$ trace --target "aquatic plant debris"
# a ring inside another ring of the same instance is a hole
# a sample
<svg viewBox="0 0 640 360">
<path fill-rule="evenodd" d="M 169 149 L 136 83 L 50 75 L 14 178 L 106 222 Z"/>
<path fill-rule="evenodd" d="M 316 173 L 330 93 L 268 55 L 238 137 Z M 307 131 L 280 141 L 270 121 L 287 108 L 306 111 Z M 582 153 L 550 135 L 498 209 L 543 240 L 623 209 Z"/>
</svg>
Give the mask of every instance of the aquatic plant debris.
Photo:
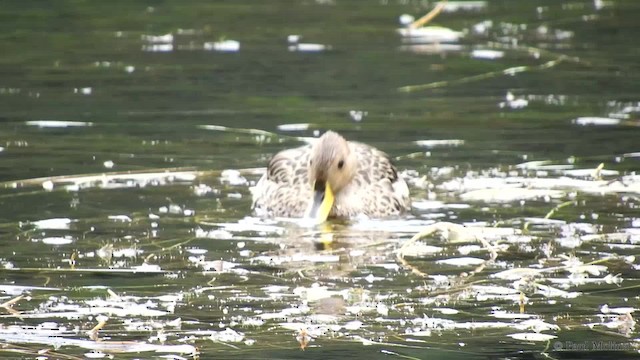
<svg viewBox="0 0 640 360">
<path fill-rule="evenodd" d="M 567 60 L 566 56 L 562 56 L 556 59 L 548 61 L 538 65 L 531 65 L 511 67 L 498 71 L 493 71 L 448 81 L 438 81 L 425 84 L 402 86 L 396 89 L 400 92 L 412 93 L 412 92 L 439 88 L 457 85 L 489 79 L 501 76 L 513 76 L 516 74 L 530 71 L 543 70 L 554 67 Z"/>
<path fill-rule="evenodd" d="M 76 191 L 87 188 L 94 187 L 99 187 L 107 189 L 134 187 L 143 187 L 149 185 L 160 185 L 173 182 L 192 182 L 202 172 L 194 171 L 163 169 L 157 172 L 153 171 L 129 172 L 114 172 L 97 174 L 77 175 L 60 176 L 30 179 L 17 180 L 0 184 L 6 187 L 14 187 L 39 186 L 49 191 L 54 190 L 56 186 L 61 186 L 70 191 Z"/>
<path fill-rule="evenodd" d="M 42 128 L 61 128 L 80 127 L 84 127 L 93 126 L 92 122 L 71 121 L 55 120 L 32 120 L 30 121 L 26 121 L 25 124 L 31 126 L 36 126 Z"/>
<path fill-rule="evenodd" d="M 608 126 L 619 125 L 623 120 L 613 118 L 595 117 L 580 117 L 573 120 L 573 123 L 577 125 L 586 126 L 590 125 L 597 126 Z"/>
<path fill-rule="evenodd" d="M 455 139 L 447 139 L 445 140 L 419 140 L 415 141 L 415 142 L 418 146 L 430 148 L 442 146 L 461 146 L 465 144 L 465 140 Z"/>
<path fill-rule="evenodd" d="M 465 35 L 472 32 L 477 34 L 488 35 L 488 30 L 494 26 L 493 21 L 487 20 L 463 31 L 455 31 L 445 27 L 433 26 L 424 26 L 442 11 L 455 11 L 468 8 L 472 9 L 483 8 L 487 4 L 482 2 L 464 2 L 465 5 L 454 4 L 463 2 L 453 2 L 441 1 L 429 13 L 417 20 L 413 21 L 411 15 L 402 15 L 400 21 L 407 26 L 396 30 L 406 42 L 416 43 L 409 46 L 405 45 L 400 49 L 418 53 L 443 53 L 447 51 L 464 51 L 463 47 L 452 45 L 446 43 L 456 43 Z M 524 72 L 549 69 L 567 61 L 585 64 L 581 59 L 551 52 L 546 50 L 524 45 L 519 45 L 515 38 L 507 44 L 502 42 L 489 42 L 488 47 L 494 47 L 494 49 L 475 49 L 471 51 L 471 57 L 476 59 L 491 60 L 502 59 L 505 55 L 504 49 L 522 53 L 526 53 L 539 60 L 543 55 L 551 59 L 537 65 L 528 65 L 509 67 L 501 71 L 492 71 L 452 80 L 438 81 L 425 84 L 400 86 L 397 91 L 407 93 L 453 86 L 490 79 L 499 76 L 512 76 Z M 573 33 L 556 29 L 551 32 L 546 26 L 540 26 L 538 30 L 537 36 L 546 36 L 551 41 L 563 41 L 572 37 Z M 501 108 L 521 109 L 529 104 L 527 99 L 517 99 L 517 101 L 507 101 L 500 104 Z M 505 33 L 505 40 L 513 36 L 513 30 L 507 30 L 511 27 L 526 29 L 526 24 L 501 24 Z M 476 7 L 475 3 L 484 3 Z"/>
<path fill-rule="evenodd" d="M 239 41 L 226 39 L 227 40 L 221 40 L 214 42 L 205 42 L 203 46 L 205 51 L 206 50 L 221 52 L 227 52 L 227 53 L 240 51 L 241 45 Z"/>
</svg>

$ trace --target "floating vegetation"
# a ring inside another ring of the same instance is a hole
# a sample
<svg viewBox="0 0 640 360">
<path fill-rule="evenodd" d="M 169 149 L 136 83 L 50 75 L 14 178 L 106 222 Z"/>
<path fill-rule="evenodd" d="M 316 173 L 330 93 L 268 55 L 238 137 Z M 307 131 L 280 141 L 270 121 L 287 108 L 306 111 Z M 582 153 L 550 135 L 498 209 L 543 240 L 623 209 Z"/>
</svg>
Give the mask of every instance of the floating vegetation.
<svg viewBox="0 0 640 360">
<path fill-rule="evenodd" d="M 304 43 L 300 42 L 303 36 L 295 35 L 290 35 L 287 37 L 288 47 L 289 52 L 305 52 L 309 53 L 322 52 L 333 49 L 330 45 L 314 43 Z"/>
<path fill-rule="evenodd" d="M 33 120 L 31 121 L 26 121 L 25 124 L 31 126 L 36 126 L 42 128 L 59 128 L 78 127 L 82 127 L 93 126 L 92 122 L 69 121 L 53 120 Z"/>
<path fill-rule="evenodd" d="M 289 45 L 288 50 L 291 52 L 303 52 L 310 53 L 323 52 L 329 50 L 331 50 L 331 46 L 329 45 L 313 43 L 298 43 L 293 45 Z"/>
<path fill-rule="evenodd" d="M 454 79 L 437 81 L 423 84 L 401 86 L 396 90 L 408 93 L 443 88 L 483 81 L 502 76 L 515 76 L 521 73 L 551 69 L 566 61 L 584 65 L 589 65 L 587 61 L 560 53 L 555 53 L 547 50 L 547 43 L 539 47 L 526 45 L 522 45 L 522 38 L 537 42 L 547 41 L 560 43 L 572 40 L 574 33 L 560 29 L 551 29 L 546 25 L 541 25 L 526 36 L 521 35 L 527 32 L 528 24 L 501 23 L 496 25 L 492 20 L 486 20 L 478 23 L 468 29 L 461 31 L 456 31 L 440 26 L 424 26 L 435 18 L 443 11 L 453 12 L 462 9 L 483 9 L 487 4 L 483 2 L 470 2 L 462 6 L 457 2 L 449 2 L 445 0 L 437 3 L 435 7 L 427 14 L 415 21 L 410 15 L 402 15 L 399 21 L 407 26 L 397 30 L 402 37 L 404 42 L 412 43 L 412 45 L 403 45 L 400 49 L 417 53 L 436 54 L 448 52 L 461 52 L 467 48 L 456 45 L 465 35 L 471 34 L 491 38 L 483 47 L 470 50 L 470 57 L 474 59 L 487 60 L 497 60 L 525 54 L 538 61 L 545 57 L 544 63 L 510 66 L 498 71 L 491 71 Z M 525 100 L 515 101 L 508 100 L 499 107 L 517 109 L 526 106 Z"/>
<path fill-rule="evenodd" d="M 151 171 L 131 172 L 123 173 L 117 172 L 100 174 L 82 175 L 60 176 L 43 178 L 27 179 L 1 183 L 0 184 L 7 188 L 19 188 L 33 186 L 40 186 L 47 191 L 51 191 L 58 187 L 68 191 L 77 191 L 81 189 L 93 187 L 110 188 L 137 187 L 144 187 L 148 185 L 160 185 L 172 182 L 189 182 L 194 180 L 199 172 L 192 171 L 174 171 L 168 169 L 158 172 Z M 58 221 L 53 219 L 52 223 Z"/>
<path fill-rule="evenodd" d="M 403 92 L 413 92 L 423 90 L 433 89 L 463 84 L 494 78 L 500 76 L 511 76 L 520 73 L 551 68 L 567 60 L 564 56 L 560 58 L 548 61 L 542 64 L 530 66 L 528 65 L 511 67 L 498 71 L 493 71 L 457 79 L 446 81 L 440 81 L 424 84 L 403 86 L 398 88 L 398 91 Z"/>
<path fill-rule="evenodd" d="M 434 26 L 427 26 L 429 27 L 411 28 L 402 28 L 398 30 L 399 34 L 404 37 L 409 41 L 413 43 L 455 43 L 459 41 L 462 36 L 462 32 L 455 31 L 447 28 Z"/>
<path fill-rule="evenodd" d="M 584 126 L 592 125 L 597 126 L 608 126 L 619 125 L 622 121 L 619 119 L 609 118 L 597 117 L 581 117 L 573 120 L 573 124 Z"/>
<path fill-rule="evenodd" d="M 472 58 L 481 59 L 493 60 L 503 58 L 505 54 L 504 55 L 504 51 L 495 50 L 487 49 L 476 49 L 472 51 L 471 56 Z"/>
<path fill-rule="evenodd" d="M 295 124 L 282 124 L 277 126 L 278 129 L 282 131 L 302 131 L 307 130 L 310 126 L 310 124 L 306 123 L 299 123 Z"/>
<path fill-rule="evenodd" d="M 414 21 L 410 21 L 414 18 L 409 15 L 402 15 L 400 21 L 408 26 L 398 29 L 397 32 L 407 41 L 413 43 L 429 44 L 432 43 L 457 43 L 463 35 L 464 33 L 440 26 L 424 26 L 437 16 L 442 10 L 446 8 L 448 2 L 446 0 L 440 2 L 428 13 L 422 17 Z"/>
<path fill-rule="evenodd" d="M 214 42 L 204 42 L 204 49 L 206 50 L 222 52 L 238 52 L 240 49 L 240 42 L 235 40 L 231 40 L 225 39 L 227 40 L 222 40 Z"/>
<path fill-rule="evenodd" d="M 415 141 L 415 142 L 418 146 L 430 148 L 441 146 L 453 146 L 451 147 L 464 145 L 464 140 L 456 139 L 449 139 L 445 140 L 419 140 Z"/>
</svg>

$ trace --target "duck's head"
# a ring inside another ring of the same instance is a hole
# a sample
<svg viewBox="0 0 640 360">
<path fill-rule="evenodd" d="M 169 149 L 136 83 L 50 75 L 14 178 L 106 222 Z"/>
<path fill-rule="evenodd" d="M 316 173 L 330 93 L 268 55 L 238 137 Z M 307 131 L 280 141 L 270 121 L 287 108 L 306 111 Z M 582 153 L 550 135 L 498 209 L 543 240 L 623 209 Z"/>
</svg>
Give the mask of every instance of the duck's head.
<svg viewBox="0 0 640 360">
<path fill-rule="evenodd" d="M 307 211 L 306 216 L 315 220 L 319 223 L 326 220 L 334 203 L 334 194 L 337 194 L 350 183 L 357 171 L 357 160 L 355 154 L 351 152 L 348 142 L 340 135 L 331 131 L 327 131 L 313 144 L 310 157 L 308 169 L 310 182 L 313 189 L 313 197 Z"/>
</svg>

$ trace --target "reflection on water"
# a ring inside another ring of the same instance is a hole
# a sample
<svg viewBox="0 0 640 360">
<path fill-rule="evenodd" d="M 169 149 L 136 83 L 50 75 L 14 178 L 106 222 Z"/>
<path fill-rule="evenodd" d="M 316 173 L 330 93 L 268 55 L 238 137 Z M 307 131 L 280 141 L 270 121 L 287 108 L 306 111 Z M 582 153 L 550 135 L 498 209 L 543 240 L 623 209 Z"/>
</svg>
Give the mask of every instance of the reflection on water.
<svg viewBox="0 0 640 360">
<path fill-rule="evenodd" d="M 638 351 L 635 309 L 640 235 L 638 157 L 638 75 L 636 50 L 638 3 L 623 1 L 526 2 L 450 1 L 421 31 L 430 37 L 402 37 L 397 20 L 403 14 L 419 17 L 431 10 L 433 3 L 391 1 L 325 1 L 202 3 L 166 2 L 159 5 L 57 2 L 47 9 L 10 1 L 0 11 L 5 52 L 0 62 L 0 147 L 1 339 L 9 356 L 40 357 L 189 357 L 198 351 L 201 357 L 428 357 L 622 357 Z M 312 139 L 328 129 L 338 130 L 349 139 L 367 142 L 391 154 L 411 189 L 413 209 L 406 217 L 380 220 L 361 217 L 317 227 L 304 227 L 295 219 L 263 219 L 252 214 L 249 188 L 259 179 L 269 158 L 278 151 Z M 432 40 L 445 34 L 456 38 Z"/>
</svg>

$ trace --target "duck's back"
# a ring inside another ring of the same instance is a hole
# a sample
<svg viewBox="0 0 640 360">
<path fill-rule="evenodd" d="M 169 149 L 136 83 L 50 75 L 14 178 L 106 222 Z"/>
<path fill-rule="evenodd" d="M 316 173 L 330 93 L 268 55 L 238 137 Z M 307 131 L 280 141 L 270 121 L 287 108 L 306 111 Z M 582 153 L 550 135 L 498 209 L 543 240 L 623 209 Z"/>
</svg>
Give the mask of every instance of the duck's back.
<svg viewBox="0 0 640 360">
<path fill-rule="evenodd" d="M 351 149 L 356 153 L 358 161 L 358 169 L 350 185 L 345 188 L 336 198 L 335 215 L 339 216 L 350 217 L 362 214 L 373 217 L 385 217 L 399 215 L 409 210 L 410 206 L 409 190 L 405 181 L 398 176 L 397 170 L 387 154 L 371 146 L 357 142 L 349 142 Z"/>
<path fill-rule="evenodd" d="M 311 148 L 310 144 L 300 147 L 281 151 L 272 157 L 268 165 L 266 172 L 251 190 L 253 197 L 253 206 L 257 213 L 280 217 L 302 217 L 307 207 L 312 195 L 308 173 L 308 165 Z"/>
<path fill-rule="evenodd" d="M 361 214 L 373 217 L 384 217 L 402 214 L 410 208 L 409 192 L 405 181 L 398 177 L 397 170 L 385 153 L 363 143 L 349 142 L 349 147 L 357 156 L 358 166 L 355 176 L 347 186 L 335 196 L 335 203 L 330 216 L 351 217 Z M 303 217 L 313 194 L 309 177 L 309 161 L 311 146 L 307 145 L 297 148 L 284 150 L 276 154 L 269 163 L 266 172 L 255 186 L 251 189 L 254 201 L 253 206 L 259 214 L 281 217 Z"/>
</svg>

